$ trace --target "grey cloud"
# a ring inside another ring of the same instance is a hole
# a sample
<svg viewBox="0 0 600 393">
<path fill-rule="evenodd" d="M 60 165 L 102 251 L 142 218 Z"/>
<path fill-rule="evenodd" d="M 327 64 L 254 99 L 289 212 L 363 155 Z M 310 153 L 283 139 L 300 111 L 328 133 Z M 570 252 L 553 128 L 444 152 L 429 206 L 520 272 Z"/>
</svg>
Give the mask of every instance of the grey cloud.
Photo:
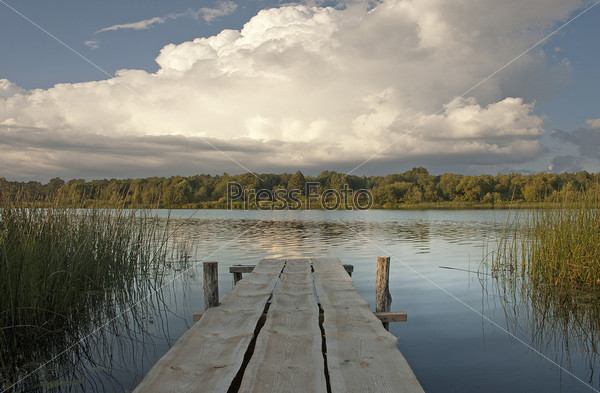
<svg viewBox="0 0 600 393">
<path fill-rule="evenodd" d="M 246 163 L 256 160 L 257 156 L 272 154 L 276 146 L 268 145 L 247 139 L 241 139 L 235 142 L 218 140 L 211 138 L 186 137 L 177 135 L 145 136 L 110 136 L 69 132 L 52 132 L 42 128 L 0 126 L 0 177 L 15 179 L 45 180 L 57 176 L 65 178 L 132 177 L 167 176 L 178 174 L 191 175 L 201 173 L 239 172 L 240 168 L 227 156 Z"/>
<path fill-rule="evenodd" d="M 578 172 L 583 170 L 583 166 L 581 164 L 581 158 L 569 155 L 564 156 L 558 156 L 553 158 L 552 163 L 550 167 L 552 171 L 557 173 L 568 172 Z"/>
<path fill-rule="evenodd" d="M 186 137 L 179 135 L 139 136 L 110 136 L 95 134 L 85 134 L 73 132 L 58 132 L 40 128 L 8 126 L 0 125 L 0 145 L 15 149 L 48 150 L 90 152 L 114 154 L 119 155 L 123 154 L 137 156 L 152 156 L 165 154 L 173 152 L 182 153 L 191 153 L 209 151 L 237 152 L 262 154 L 272 152 L 277 146 L 268 145 L 249 139 L 241 139 L 235 142 L 218 140 L 214 138 Z"/>
<path fill-rule="evenodd" d="M 570 132 L 558 130 L 554 130 L 551 134 L 553 137 L 559 140 L 572 143 L 577 146 L 579 151 L 582 156 L 595 159 L 600 158 L 600 129 L 596 128 L 580 128 Z"/>
<path fill-rule="evenodd" d="M 56 176 L 64 178 L 145 177 L 179 175 L 191 175 L 199 173 L 241 173 L 241 168 L 226 156 L 230 156 L 253 171 L 262 172 L 294 172 L 299 169 L 309 173 L 318 173 L 326 168 L 343 172 L 353 170 L 357 163 L 352 156 L 330 156 L 320 155 L 295 161 L 289 151 L 299 154 L 318 148 L 309 142 L 286 142 L 278 141 L 266 143 L 248 139 L 223 141 L 212 138 L 206 139 L 176 135 L 146 136 L 108 136 L 96 134 L 81 134 L 68 131 L 54 132 L 41 128 L 0 126 L 0 176 L 15 179 L 46 180 Z M 509 159 L 516 163 L 526 161 L 529 157 L 515 152 L 507 157 L 506 153 L 494 153 L 462 155 L 450 151 L 437 154 L 388 154 L 374 160 L 354 174 L 382 174 L 409 169 L 414 166 L 423 165 L 430 168 L 443 168 L 447 171 L 462 170 L 477 171 L 472 168 L 477 165 L 480 173 Z M 216 151 L 214 147 L 228 155 Z"/>
</svg>

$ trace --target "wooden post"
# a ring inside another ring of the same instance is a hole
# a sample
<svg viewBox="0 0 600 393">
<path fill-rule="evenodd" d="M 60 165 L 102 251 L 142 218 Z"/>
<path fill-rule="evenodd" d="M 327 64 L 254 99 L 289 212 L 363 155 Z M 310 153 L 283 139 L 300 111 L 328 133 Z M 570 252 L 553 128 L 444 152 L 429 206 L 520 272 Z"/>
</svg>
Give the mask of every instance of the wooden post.
<svg viewBox="0 0 600 393">
<path fill-rule="evenodd" d="M 240 281 L 243 277 L 241 272 L 235 272 L 233 273 L 234 285 L 236 285 L 238 281 Z"/>
<path fill-rule="evenodd" d="M 386 257 L 378 256 L 377 261 L 376 284 L 376 312 L 389 312 L 391 309 L 391 305 L 392 299 L 389 290 L 389 280 L 390 260 L 390 256 Z M 384 328 L 389 329 L 389 322 L 383 322 Z"/>
<path fill-rule="evenodd" d="M 218 275 L 218 262 L 203 262 L 203 274 L 204 296 L 205 310 L 211 307 L 215 307 L 219 305 Z"/>
<path fill-rule="evenodd" d="M 343 264 L 344 269 L 346 270 L 350 277 L 352 277 L 353 269 L 354 271 L 354 266 L 349 264 Z"/>
<path fill-rule="evenodd" d="M 234 283 L 235 286 L 243 277 L 242 273 L 251 273 L 256 265 L 234 265 L 229 268 L 230 273 L 234 274 L 233 275 Z"/>
</svg>

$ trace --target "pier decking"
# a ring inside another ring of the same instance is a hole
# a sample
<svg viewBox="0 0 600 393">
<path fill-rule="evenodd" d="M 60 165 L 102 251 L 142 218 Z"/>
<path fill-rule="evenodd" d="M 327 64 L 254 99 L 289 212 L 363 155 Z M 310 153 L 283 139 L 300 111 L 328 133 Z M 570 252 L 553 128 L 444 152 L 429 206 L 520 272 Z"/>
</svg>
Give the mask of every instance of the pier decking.
<svg viewBox="0 0 600 393">
<path fill-rule="evenodd" d="M 351 278 L 338 259 L 305 258 L 301 259 L 264 259 L 222 299 L 218 307 L 209 308 L 198 322 L 157 362 L 134 392 L 317 392 L 321 393 L 380 392 L 423 393 L 422 389 L 410 367 L 397 348 L 397 339 L 384 329 L 381 321 L 371 312 L 368 304 L 355 290 Z"/>
</svg>

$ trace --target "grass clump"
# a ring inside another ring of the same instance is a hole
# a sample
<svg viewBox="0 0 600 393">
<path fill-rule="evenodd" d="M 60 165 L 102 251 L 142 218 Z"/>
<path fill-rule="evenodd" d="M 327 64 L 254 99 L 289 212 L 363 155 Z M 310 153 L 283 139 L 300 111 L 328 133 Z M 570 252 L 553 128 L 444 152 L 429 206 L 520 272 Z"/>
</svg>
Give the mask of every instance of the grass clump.
<svg viewBox="0 0 600 393">
<path fill-rule="evenodd" d="M 586 200 L 559 209 L 545 210 L 530 219 L 528 235 L 529 242 L 527 252 L 524 256 L 528 273 L 533 283 L 537 283 L 557 286 L 561 289 L 571 291 L 588 291 L 597 293 L 600 288 L 600 212 L 597 207 L 597 200 L 593 202 Z"/>
<path fill-rule="evenodd" d="M 485 261 L 484 266 L 495 278 L 494 282 L 506 314 L 507 324 L 514 334 L 521 336 L 531 335 L 532 344 L 541 350 L 553 349 L 558 363 L 568 362 L 574 352 L 582 355 L 589 367 L 589 377 L 593 376 L 600 352 L 600 187 L 596 186 L 587 191 L 565 196 L 554 205 L 528 211 L 518 211 L 515 219 L 508 219 L 503 232 L 490 258 Z"/>
<path fill-rule="evenodd" d="M 160 285 L 166 255 L 167 227 L 145 213 L 103 209 L 81 210 L 50 208 L 22 207 L 6 204 L 0 212 L 0 386 L 10 386 L 17 382 L 16 389 L 29 390 L 45 380 L 59 379 L 60 375 L 51 375 L 57 368 L 55 363 L 41 370 L 38 365 L 53 359 L 68 347 L 76 344 L 82 337 L 98 328 L 115 316 L 115 311 L 141 300 L 152 289 Z M 33 369 L 40 377 L 21 382 L 21 377 L 31 374 Z M 70 353 L 65 356 L 70 362 L 77 363 Z"/>
<path fill-rule="evenodd" d="M 582 299 L 591 298 L 595 300 L 600 293 L 600 190 L 596 188 L 585 193 L 581 193 L 574 197 L 565 197 L 559 206 L 533 210 L 527 213 L 524 220 L 515 222 L 512 233 L 505 233 L 501 240 L 498 248 L 492 259 L 492 270 L 510 276 L 519 275 L 534 287 L 540 287 L 579 295 Z"/>
</svg>

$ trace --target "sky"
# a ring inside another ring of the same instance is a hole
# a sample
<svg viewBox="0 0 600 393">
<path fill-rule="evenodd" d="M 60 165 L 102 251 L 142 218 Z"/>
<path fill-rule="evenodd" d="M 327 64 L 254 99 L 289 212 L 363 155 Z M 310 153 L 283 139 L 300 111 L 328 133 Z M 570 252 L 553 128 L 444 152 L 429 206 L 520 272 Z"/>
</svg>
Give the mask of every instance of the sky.
<svg viewBox="0 0 600 393">
<path fill-rule="evenodd" d="M 311 0 L 292 2 L 269 0 L 80 1 L 0 0 L 0 176 L 10 180 L 45 182 L 52 177 L 90 179 L 257 172 L 264 173 L 302 172 L 315 175 L 326 169 L 358 175 L 385 175 L 424 165 L 432 173 L 493 174 L 511 172 L 600 171 L 600 4 L 585 0 Z"/>
</svg>

